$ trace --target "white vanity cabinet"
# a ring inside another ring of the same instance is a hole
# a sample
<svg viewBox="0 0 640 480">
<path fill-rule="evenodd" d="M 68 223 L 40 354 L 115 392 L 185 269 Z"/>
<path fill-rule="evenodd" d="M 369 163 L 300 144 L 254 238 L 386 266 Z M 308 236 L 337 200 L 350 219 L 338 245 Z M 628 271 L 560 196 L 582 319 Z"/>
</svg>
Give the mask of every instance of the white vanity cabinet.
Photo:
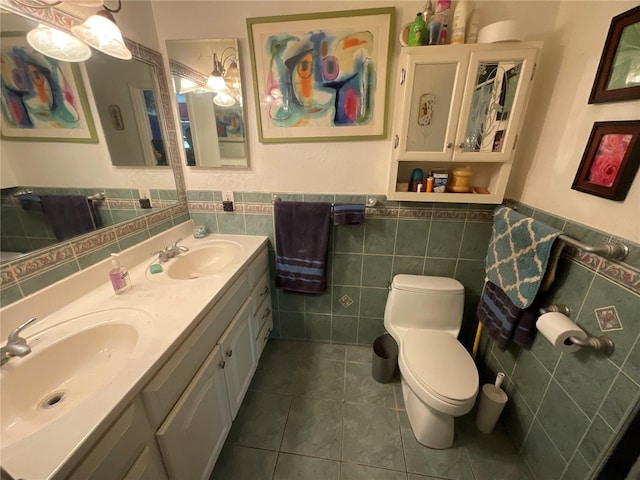
<svg viewBox="0 0 640 480">
<path fill-rule="evenodd" d="M 440 202 L 501 203 L 504 194 L 518 137 L 529 97 L 538 54 L 542 44 L 538 42 L 521 43 L 454 45 L 403 48 L 400 58 L 400 71 L 396 93 L 392 156 L 389 180 L 388 197 L 393 200 Z M 426 177 L 429 171 L 435 169 L 449 171 L 449 185 L 453 168 L 469 165 L 472 170 L 471 185 L 488 189 L 489 194 L 406 192 L 406 186 L 414 169 L 421 168 Z"/>
<path fill-rule="evenodd" d="M 153 427 L 157 429 L 156 438 L 170 479 L 206 479 L 210 474 L 257 367 L 258 360 L 253 323 L 254 312 L 252 294 L 262 277 L 258 275 L 269 265 L 266 246 L 206 314 L 201 322 L 143 390 L 142 395 Z"/>
<path fill-rule="evenodd" d="M 116 479 L 163 480 L 168 478 L 154 438 L 154 433 L 149 424 L 141 401 L 138 397 L 131 403 L 100 439 L 96 445 L 67 478 L 71 480 L 111 480 Z"/>
<path fill-rule="evenodd" d="M 171 479 L 207 479 L 210 474 L 232 423 L 225 383 L 225 369 L 220 347 L 216 346 L 206 360 L 157 433 L 157 439 Z"/>
</svg>

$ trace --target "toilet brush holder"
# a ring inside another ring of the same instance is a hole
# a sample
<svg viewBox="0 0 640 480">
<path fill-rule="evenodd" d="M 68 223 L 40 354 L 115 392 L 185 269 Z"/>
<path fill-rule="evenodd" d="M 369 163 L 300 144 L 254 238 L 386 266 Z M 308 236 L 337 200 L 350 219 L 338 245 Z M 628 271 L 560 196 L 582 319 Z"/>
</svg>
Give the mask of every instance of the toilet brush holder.
<svg viewBox="0 0 640 480">
<path fill-rule="evenodd" d="M 507 394 L 500 387 L 505 374 L 499 373 L 494 385 L 490 384 L 483 385 L 480 395 L 480 399 L 475 423 L 478 430 L 483 433 L 488 434 L 492 432 L 508 400 Z"/>
</svg>

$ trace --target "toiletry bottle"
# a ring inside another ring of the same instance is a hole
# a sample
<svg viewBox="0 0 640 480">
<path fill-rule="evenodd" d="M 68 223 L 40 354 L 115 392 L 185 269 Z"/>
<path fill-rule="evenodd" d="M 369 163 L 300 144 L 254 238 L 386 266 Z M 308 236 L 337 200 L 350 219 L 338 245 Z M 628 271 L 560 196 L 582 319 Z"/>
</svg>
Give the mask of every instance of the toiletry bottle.
<svg viewBox="0 0 640 480">
<path fill-rule="evenodd" d="M 408 191 L 411 192 L 417 192 L 419 183 L 423 182 L 424 178 L 424 174 L 423 170 L 419 168 L 415 168 L 411 174 L 409 186 Z"/>
<path fill-rule="evenodd" d="M 426 25 L 423 19 L 423 12 L 418 12 L 415 19 L 411 24 L 409 33 L 408 44 L 410 46 L 421 46 L 425 44 L 426 32 Z"/>
<path fill-rule="evenodd" d="M 458 4 L 454 12 L 453 21 L 453 27 L 451 37 L 451 44 L 465 44 L 466 26 L 468 16 L 468 11 L 469 9 L 466 0 L 459 0 Z"/>
<path fill-rule="evenodd" d="M 466 37 L 466 43 L 473 44 L 477 43 L 478 34 L 479 28 L 479 11 L 477 5 L 473 10 L 469 18 L 469 22 Z"/>
<path fill-rule="evenodd" d="M 110 278 L 115 294 L 121 294 L 127 291 L 131 288 L 131 283 L 129 275 L 127 268 L 121 266 L 117 254 L 113 253 L 111 255 L 111 260 L 112 268 L 109 273 Z"/>
<path fill-rule="evenodd" d="M 448 25 L 445 21 L 441 27 L 438 41 L 438 45 L 446 45 L 448 41 L 447 35 Z"/>
</svg>

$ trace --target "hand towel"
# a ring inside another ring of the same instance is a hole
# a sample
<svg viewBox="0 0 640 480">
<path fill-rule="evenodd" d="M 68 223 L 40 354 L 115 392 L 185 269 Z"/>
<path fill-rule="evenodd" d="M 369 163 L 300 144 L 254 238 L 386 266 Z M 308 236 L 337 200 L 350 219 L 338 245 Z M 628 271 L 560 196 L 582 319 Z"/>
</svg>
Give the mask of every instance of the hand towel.
<svg viewBox="0 0 640 480">
<path fill-rule="evenodd" d="M 487 281 L 484 288 L 476 313 L 476 317 L 484 326 L 489 336 L 496 341 L 497 348 L 502 351 L 506 350 L 510 341 L 527 348 L 531 346 L 536 331 L 535 324 L 537 317 L 536 302 L 526 309 L 520 309 L 511 302 L 510 297 L 491 281 Z"/>
<path fill-rule="evenodd" d="M 515 306 L 522 309 L 529 307 L 533 302 L 539 290 L 545 274 L 551 253 L 553 244 L 561 232 L 543 223 L 518 213 L 507 207 L 501 206 L 495 209 L 492 236 L 489 245 L 485 265 L 488 280 L 501 288 Z"/>
<path fill-rule="evenodd" d="M 76 195 L 42 195 L 41 199 L 44 216 L 49 222 L 58 241 L 64 240 L 96 230 L 98 224 L 96 212 L 93 203 L 86 196 Z"/>
<path fill-rule="evenodd" d="M 366 208 L 364 204 L 354 204 L 336 203 L 333 208 L 333 221 L 334 225 L 349 225 L 362 224 L 365 219 Z"/>
<path fill-rule="evenodd" d="M 312 294 L 319 294 L 324 292 L 327 286 L 326 269 L 331 217 L 331 204 L 327 203 L 276 201 L 274 205 L 274 215 L 276 246 L 276 287 L 292 292 Z"/>
</svg>

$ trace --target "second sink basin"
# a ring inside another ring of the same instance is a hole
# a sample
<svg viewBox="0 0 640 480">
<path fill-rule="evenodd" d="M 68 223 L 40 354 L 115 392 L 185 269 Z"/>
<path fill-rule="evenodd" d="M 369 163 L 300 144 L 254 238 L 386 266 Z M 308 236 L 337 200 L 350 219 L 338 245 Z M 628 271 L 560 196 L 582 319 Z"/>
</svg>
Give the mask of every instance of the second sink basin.
<svg viewBox="0 0 640 480">
<path fill-rule="evenodd" d="M 2 369 L 2 388 L 0 392 L 0 418 L 3 446 L 7 446 L 17 440 L 23 439 L 85 402 L 114 379 L 139 352 L 141 340 L 140 329 L 151 323 L 151 317 L 142 310 L 123 308 L 119 308 L 85 314 L 26 338 L 32 349 L 31 353 L 22 358 L 11 358 Z"/>
<path fill-rule="evenodd" d="M 183 253 L 165 263 L 164 269 L 166 276 L 174 280 L 186 280 L 199 278 L 219 273 L 223 273 L 229 266 L 235 263 L 243 252 L 243 247 L 238 243 L 227 240 L 212 240 L 203 245 L 194 247 L 189 252 Z"/>
</svg>

